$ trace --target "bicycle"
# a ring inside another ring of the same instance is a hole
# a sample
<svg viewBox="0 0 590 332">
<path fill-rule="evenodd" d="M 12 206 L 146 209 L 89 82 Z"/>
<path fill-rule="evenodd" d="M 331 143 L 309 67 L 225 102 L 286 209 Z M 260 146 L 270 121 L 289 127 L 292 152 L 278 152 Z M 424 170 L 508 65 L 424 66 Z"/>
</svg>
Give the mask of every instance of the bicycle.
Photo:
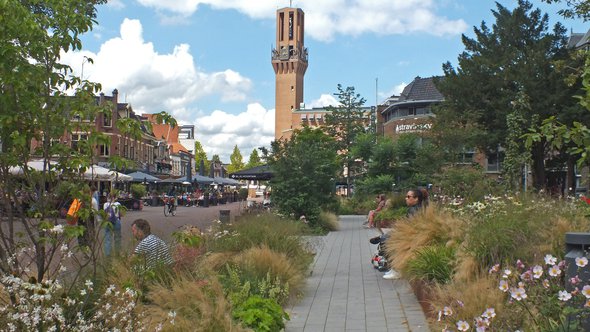
<svg viewBox="0 0 590 332">
<path fill-rule="evenodd" d="M 169 215 L 175 216 L 176 214 L 176 208 L 175 199 L 173 198 L 169 198 L 166 202 L 164 206 L 164 215 L 167 217 Z"/>
</svg>

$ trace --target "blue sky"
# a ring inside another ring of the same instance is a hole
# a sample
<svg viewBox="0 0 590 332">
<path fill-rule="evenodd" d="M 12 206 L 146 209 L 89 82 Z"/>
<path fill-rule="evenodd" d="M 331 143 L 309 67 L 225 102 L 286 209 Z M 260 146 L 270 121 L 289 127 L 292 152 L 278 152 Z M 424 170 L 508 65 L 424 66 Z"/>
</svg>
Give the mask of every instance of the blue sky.
<svg viewBox="0 0 590 332">
<path fill-rule="evenodd" d="M 290 5 L 287 0 L 113 0 L 99 8 L 98 25 L 83 37 L 84 51 L 65 54 L 63 60 L 86 79 L 102 83 L 105 94 L 110 95 L 113 89 L 118 88 L 121 101 L 129 102 L 137 113 L 169 112 L 183 124 L 196 124 L 196 139 L 201 142 L 209 158 L 214 154 L 220 155 L 222 161 L 228 162 L 233 147 L 237 145 L 246 161 L 253 148 L 267 146 L 274 137 L 274 73 L 270 64 L 271 50 L 275 43 L 275 11 Z M 442 64 L 447 61 L 454 63 L 464 48 L 461 42 L 461 33 L 473 38 L 473 26 L 479 26 L 484 20 L 490 28 L 494 22 L 491 10 L 497 8 L 493 0 L 293 0 L 293 7 L 302 8 L 306 16 L 305 44 L 309 51 L 309 64 L 305 77 L 304 101 L 308 107 L 335 104 L 334 94 L 337 85 L 352 86 L 367 100 L 366 105 L 374 105 L 393 93 L 397 93 L 416 76 L 426 77 L 442 74 Z M 559 22 L 575 32 L 585 32 L 590 26 L 580 21 L 565 20 L 556 14 L 558 7 L 533 0 L 533 4 L 549 14 L 551 24 Z M 514 8 L 516 1 L 498 1 L 507 8 Z M 84 55 L 94 59 L 93 65 L 84 61 Z"/>
</svg>

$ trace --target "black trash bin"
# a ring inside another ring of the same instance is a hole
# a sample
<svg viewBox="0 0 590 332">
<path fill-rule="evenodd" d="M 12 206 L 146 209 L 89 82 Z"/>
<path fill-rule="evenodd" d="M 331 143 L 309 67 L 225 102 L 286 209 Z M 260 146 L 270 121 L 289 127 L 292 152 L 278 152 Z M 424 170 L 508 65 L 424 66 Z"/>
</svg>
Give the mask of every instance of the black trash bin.
<svg viewBox="0 0 590 332">
<path fill-rule="evenodd" d="M 220 210 L 219 213 L 220 213 L 220 217 L 219 218 L 222 223 L 229 223 L 230 219 L 230 210 Z"/>
<path fill-rule="evenodd" d="M 565 234 L 565 260 L 567 268 L 566 273 L 566 281 L 576 276 L 577 275 L 585 285 L 590 281 L 590 264 L 582 268 L 578 267 L 576 264 L 575 259 L 579 257 L 588 257 L 588 252 L 590 249 L 590 233 L 577 233 L 571 232 Z M 572 291 L 573 287 L 570 283 L 566 283 L 566 288 L 568 291 Z"/>
</svg>

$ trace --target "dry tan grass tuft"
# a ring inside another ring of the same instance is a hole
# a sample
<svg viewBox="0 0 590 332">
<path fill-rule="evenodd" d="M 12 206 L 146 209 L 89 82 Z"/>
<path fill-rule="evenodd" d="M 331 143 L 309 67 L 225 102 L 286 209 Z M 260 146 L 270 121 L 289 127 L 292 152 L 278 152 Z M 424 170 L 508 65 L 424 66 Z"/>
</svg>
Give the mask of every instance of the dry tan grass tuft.
<svg viewBox="0 0 590 332">
<path fill-rule="evenodd" d="M 451 284 L 443 285 L 433 288 L 434 291 L 433 298 L 430 303 L 432 308 L 430 320 L 432 330 L 441 330 L 449 322 L 437 322 L 437 313 L 446 306 L 452 308 L 454 320 L 460 319 L 470 322 L 476 317 L 480 316 L 487 308 L 494 308 L 497 314 L 503 311 L 504 304 L 506 301 L 505 294 L 498 290 L 497 286 L 498 280 L 487 275 L 481 275 L 467 282 L 455 282 Z M 462 301 L 461 305 L 458 301 Z"/>
<path fill-rule="evenodd" d="M 319 216 L 320 223 L 323 227 L 329 231 L 336 231 L 340 229 L 340 226 L 337 215 L 331 212 L 326 212 L 322 211 Z"/>
<path fill-rule="evenodd" d="M 171 286 L 157 285 L 152 288 L 148 294 L 149 304 L 140 309 L 145 310 L 149 325 L 147 330 L 155 330 L 156 326 L 162 322 L 168 322 L 163 325 L 163 331 L 245 331 L 241 327 L 236 325 L 232 320 L 230 303 L 225 299 L 221 285 L 215 281 L 196 280 L 189 277 L 175 279 Z M 170 324 L 170 312 L 175 312 L 174 325 Z"/>
<path fill-rule="evenodd" d="M 223 270 L 225 266 L 236 254 L 231 252 L 214 252 L 212 253 L 208 253 L 202 256 L 198 263 L 197 270 L 206 271 L 204 270 L 218 272 Z"/>
<path fill-rule="evenodd" d="M 432 205 L 422 212 L 410 218 L 405 218 L 397 221 L 390 233 L 390 237 L 386 242 L 386 252 L 394 268 L 402 271 L 406 269 L 408 262 L 414 258 L 416 250 L 435 243 L 439 243 L 451 245 L 455 245 L 461 242 L 464 235 L 463 230 L 464 222 L 448 213 L 441 210 Z"/>
<path fill-rule="evenodd" d="M 481 268 L 479 263 L 476 258 L 471 255 L 463 250 L 459 249 L 456 254 L 456 262 L 454 274 L 453 278 L 457 282 L 465 282 L 473 280 L 481 273 Z"/>
<path fill-rule="evenodd" d="M 265 246 L 248 249 L 233 258 L 233 260 L 240 268 L 245 273 L 252 274 L 259 278 L 265 278 L 268 272 L 273 280 L 278 277 L 283 283 L 289 283 L 289 288 L 291 293 L 300 291 L 304 281 L 304 273 L 295 266 L 288 258 L 285 254 L 274 251 Z"/>
</svg>

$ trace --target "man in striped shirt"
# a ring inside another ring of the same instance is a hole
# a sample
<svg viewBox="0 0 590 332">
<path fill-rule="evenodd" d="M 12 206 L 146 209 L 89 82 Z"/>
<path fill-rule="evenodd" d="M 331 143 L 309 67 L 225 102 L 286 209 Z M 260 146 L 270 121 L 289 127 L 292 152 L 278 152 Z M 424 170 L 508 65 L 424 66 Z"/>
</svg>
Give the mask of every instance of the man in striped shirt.
<svg viewBox="0 0 590 332">
<path fill-rule="evenodd" d="M 145 269 L 152 269 L 159 266 L 164 266 L 171 265 L 173 262 L 168 247 L 164 241 L 151 233 L 150 225 L 145 219 L 136 219 L 132 224 L 132 232 L 135 238 L 140 241 L 134 250 L 134 254 L 142 258 L 143 259 Z"/>
</svg>

